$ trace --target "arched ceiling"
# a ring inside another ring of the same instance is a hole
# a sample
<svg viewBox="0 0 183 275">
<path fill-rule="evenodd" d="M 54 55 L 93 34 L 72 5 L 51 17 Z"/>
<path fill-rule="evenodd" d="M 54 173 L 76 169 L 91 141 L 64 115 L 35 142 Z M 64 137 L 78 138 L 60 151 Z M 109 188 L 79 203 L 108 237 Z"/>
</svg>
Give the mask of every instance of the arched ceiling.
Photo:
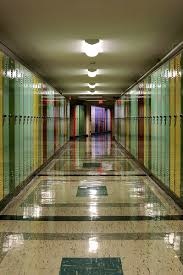
<svg viewBox="0 0 183 275">
<path fill-rule="evenodd" d="M 28 64 L 43 77 L 66 96 L 71 96 L 75 99 L 90 96 L 89 90 L 87 84 L 91 79 L 87 76 L 86 72 L 91 62 L 95 62 L 94 66 L 98 69 L 99 73 L 95 79 L 97 85 L 95 94 L 106 99 L 117 97 L 178 43 L 183 40 L 183 22 L 182 18 L 183 4 L 183 0 L 143 0 L 135 1 L 130 0 L 126 1 L 120 0 L 51 0 L 33 0 L 29 1 L 21 0 L 0 0 L 0 38 L 1 42 L 11 49 L 14 53 Z M 94 58 L 87 57 L 82 51 L 82 41 L 86 39 L 101 39 L 103 42 L 103 52 Z"/>
</svg>

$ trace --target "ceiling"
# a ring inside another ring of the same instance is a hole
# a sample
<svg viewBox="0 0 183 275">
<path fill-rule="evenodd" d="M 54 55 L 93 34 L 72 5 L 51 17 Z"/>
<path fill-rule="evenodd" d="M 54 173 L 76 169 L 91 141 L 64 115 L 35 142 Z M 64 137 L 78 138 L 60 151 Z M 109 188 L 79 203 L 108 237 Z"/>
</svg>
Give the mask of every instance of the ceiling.
<svg viewBox="0 0 183 275">
<path fill-rule="evenodd" d="M 106 100 L 111 99 L 118 96 L 150 68 L 169 51 L 176 45 L 183 40 L 183 22 L 182 18 L 183 4 L 183 0 L 150 0 L 129 1 L 119 0 L 51 0 L 33 0 L 29 1 L 21 0 L 0 0 L 0 41 L 8 47 L 20 58 L 27 64 L 66 96 L 70 96 L 75 99 L 79 98 L 83 100 L 89 95 L 91 99 L 87 83 L 92 81 L 86 74 L 87 69 L 91 67 L 90 63 L 94 61 L 99 73 L 94 81 L 98 84 L 95 91 L 96 96 L 101 96 Z M 86 39 L 101 39 L 103 43 L 103 52 L 94 58 L 87 57 L 82 51 L 82 41 Z"/>
</svg>

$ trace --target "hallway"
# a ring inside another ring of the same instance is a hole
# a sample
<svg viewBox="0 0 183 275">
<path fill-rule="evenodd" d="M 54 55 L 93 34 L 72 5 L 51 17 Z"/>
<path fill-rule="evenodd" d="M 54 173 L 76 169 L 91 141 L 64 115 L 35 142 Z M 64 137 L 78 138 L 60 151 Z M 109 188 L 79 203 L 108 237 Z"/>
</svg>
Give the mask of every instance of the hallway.
<svg viewBox="0 0 183 275">
<path fill-rule="evenodd" d="M 68 142 L 65 146 L 56 156 L 9 205 L 4 211 L 1 217 L 0 234 L 0 274 L 38 275 L 47 274 L 55 275 L 90 274 L 126 275 L 147 274 L 175 275 L 183 273 L 183 252 L 182 248 L 183 230 L 181 225 L 182 211 L 172 201 L 137 165 L 112 139 L 110 135 L 100 135 Z"/>
</svg>

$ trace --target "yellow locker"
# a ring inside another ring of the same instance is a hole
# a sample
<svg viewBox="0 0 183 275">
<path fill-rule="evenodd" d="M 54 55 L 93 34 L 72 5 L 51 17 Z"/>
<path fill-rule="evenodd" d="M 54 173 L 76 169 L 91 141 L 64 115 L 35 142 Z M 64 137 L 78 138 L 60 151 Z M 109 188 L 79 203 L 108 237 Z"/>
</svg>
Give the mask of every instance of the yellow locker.
<svg viewBox="0 0 183 275">
<path fill-rule="evenodd" d="M 4 185 L 3 187 L 4 182 L 3 167 L 3 118 L 2 120 L 3 114 L 3 54 L 4 53 L 0 52 L 0 201 L 3 197 L 4 195 L 3 189 L 4 191 Z"/>
<path fill-rule="evenodd" d="M 174 123 L 175 107 L 175 80 L 174 76 L 175 66 L 175 60 L 174 58 L 170 60 L 170 72 L 169 77 L 170 75 L 170 98 L 169 96 L 170 102 L 170 188 L 173 192 L 175 191 L 174 182 L 174 176 L 175 164 L 174 160 L 175 154 L 175 144 L 174 146 L 175 140 L 175 127 Z"/>
<path fill-rule="evenodd" d="M 34 92 L 33 101 L 33 114 L 34 118 L 33 127 L 33 141 L 34 155 L 33 153 L 34 158 L 33 163 L 34 165 L 34 169 L 37 169 L 39 165 L 38 160 L 38 137 L 39 139 L 38 130 L 38 121 L 37 117 L 39 116 L 39 103 L 38 86 L 38 81 L 36 77 L 34 75 L 34 85 L 33 94 Z"/>
<path fill-rule="evenodd" d="M 181 104 L 181 68 L 180 64 L 181 58 L 181 54 L 180 54 L 175 57 L 175 73 L 174 71 L 175 77 L 175 119 L 175 145 L 174 143 L 175 150 L 174 148 L 175 154 L 175 160 L 174 179 L 174 190 L 176 194 L 176 195 L 180 197 L 180 190 L 181 170 L 181 129 L 180 124 Z"/>
</svg>

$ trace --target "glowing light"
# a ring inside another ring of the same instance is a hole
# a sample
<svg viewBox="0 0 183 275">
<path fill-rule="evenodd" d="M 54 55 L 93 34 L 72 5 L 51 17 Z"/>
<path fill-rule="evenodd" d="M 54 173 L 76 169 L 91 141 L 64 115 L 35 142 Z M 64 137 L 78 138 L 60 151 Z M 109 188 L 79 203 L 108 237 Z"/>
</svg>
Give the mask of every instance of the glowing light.
<svg viewBox="0 0 183 275">
<path fill-rule="evenodd" d="M 92 216 L 93 215 L 97 215 L 98 211 L 97 213 L 97 206 L 95 205 L 91 205 L 89 209 L 89 210 Z"/>
<path fill-rule="evenodd" d="M 91 89 L 95 89 L 96 85 L 97 84 L 89 83 L 88 84 L 89 88 Z"/>
<path fill-rule="evenodd" d="M 89 239 L 89 252 L 94 253 L 96 253 L 98 248 L 98 242 L 96 238 L 94 237 L 90 238 Z"/>
<path fill-rule="evenodd" d="M 89 92 L 93 95 L 95 92 L 95 90 L 93 89 Z"/>
<path fill-rule="evenodd" d="M 93 69 L 94 70 L 88 69 L 88 76 L 91 77 L 95 77 L 97 74 L 97 70 Z"/>
<path fill-rule="evenodd" d="M 90 57 L 94 57 L 98 55 L 101 51 L 102 53 L 101 41 L 97 39 L 89 39 L 91 40 L 87 40 L 83 41 L 83 51 L 86 55 Z"/>
<path fill-rule="evenodd" d="M 95 190 L 90 190 L 89 194 L 90 193 L 93 197 L 94 196 L 97 194 L 97 190 L 93 189 Z"/>
</svg>

